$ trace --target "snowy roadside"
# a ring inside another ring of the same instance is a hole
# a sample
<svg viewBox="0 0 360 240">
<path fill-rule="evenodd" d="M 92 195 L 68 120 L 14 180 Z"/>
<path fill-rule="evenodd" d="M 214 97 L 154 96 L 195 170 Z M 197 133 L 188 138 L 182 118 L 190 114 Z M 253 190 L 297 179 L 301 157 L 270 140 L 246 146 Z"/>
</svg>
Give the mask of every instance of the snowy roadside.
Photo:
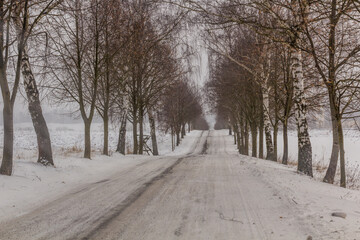
<svg viewBox="0 0 360 240">
<path fill-rule="evenodd" d="M 12 177 L 0 176 L 0 222 L 26 213 L 33 209 L 42 205 L 47 202 L 57 198 L 63 194 L 80 186 L 98 181 L 116 173 L 130 168 L 138 164 L 160 158 L 163 156 L 156 157 L 143 155 L 144 156 L 129 155 L 125 156 L 115 153 L 111 157 L 103 156 L 98 153 L 94 153 L 93 159 L 89 160 L 81 158 L 81 152 L 74 156 L 74 153 L 56 153 L 55 158 L 56 168 L 50 167 L 44 167 L 36 163 L 36 156 L 21 150 L 19 158 L 14 161 L 14 170 Z M 179 155 L 190 152 L 192 147 L 196 144 L 197 139 L 201 135 L 201 131 L 191 131 L 184 139 L 179 147 L 173 152 L 163 155 Z M 171 144 L 167 141 L 160 142 L 160 149 L 170 149 Z"/>
<path fill-rule="evenodd" d="M 342 188 L 338 186 L 321 182 L 318 178 L 313 178 L 297 173 L 293 166 L 287 166 L 277 163 L 265 160 L 241 155 L 239 155 L 239 164 L 244 164 L 252 174 L 267 184 L 269 188 L 275 188 L 274 198 L 285 199 L 290 199 L 289 202 L 296 214 L 290 218 L 300 218 L 302 221 L 311 223 L 315 229 L 319 229 L 317 235 L 322 237 L 313 239 L 357 239 L 360 235 L 360 191 L 356 190 Z M 238 154 L 235 147 L 228 151 L 234 154 Z M 320 230 L 326 229 L 328 233 L 324 235 Z M 232 139 L 230 136 L 227 144 L 232 144 Z M 266 199 L 264 199 L 264 204 L 266 204 Z"/>
<path fill-rule="evenodd" d="M 323 129 L 319 130 L 314 129 L 310 131 L 310 137 L 312 146 L 313 168 L 314 178 L 321 182 L 324 177 L 328 166 L 332 148 L 332 131 Z M 344 130 L 346 172 L 347 178 L 347 187 L 353 189 L 360 190 L 360 160 L 358 151 L 360 140 L 360 131 L 349 129 Z M 288 164 L 296 170 L 297 164 L 298 143 L 297 140 L 297 132 L 290 129 L 288 133 L 289 155 Z M 282 157 L 284 146 L 282 138 L 282 134 L 281 130 L 278 134 L 278 148 L 277 150 L 278 154 L 277 158 L 278 162 L 282 162 Z M 340 179 L 340 167 L 338 162 L 338 164 L 334 185 L 339 185 Z M 249 145 L 250 156 L 251 154 L 251 139 Z M 264 146 L 266 144 L 264 138 Z M 265 150 L 264 149 L 266 155 L 266 148 Z"/>
<path fill-rule="evenodd" d="M 286 199 L 291 199 L 290 203 L 297 215 L 292 217 L 301 219 L 305 222 L 310 222 L 314 227 L 314 229 L 319 229 L 318 236 L 322 237 L 318 239 L 357 239 L 360 235 L 360 192 L 356 190 L 347 189 L 321 182 L 307 176 L 298 174 L 293 168 L 272 162 L 249 157 L 246 157 L 244 160 L 254 174 L 260 178 L 276 191 L 275 197 Z M 328 229 L 327 234 L 320 233 L 320 229 Z"/>
</svg>

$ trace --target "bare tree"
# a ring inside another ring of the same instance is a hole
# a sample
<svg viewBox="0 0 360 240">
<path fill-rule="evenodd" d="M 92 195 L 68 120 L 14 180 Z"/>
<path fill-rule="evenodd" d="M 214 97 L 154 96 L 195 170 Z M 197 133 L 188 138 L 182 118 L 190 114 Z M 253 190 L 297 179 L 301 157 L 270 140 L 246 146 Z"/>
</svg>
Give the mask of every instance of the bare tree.
<svg viewBox="0 0 360 240">
<path fill-rule="evenodd" d="M 15 79 L 15 83 L 11 91 L 11 86 L 8 81 L 7 74 L 7 65 L 9 57 L 10 29 L 10 18 L 13 10 L 11 5 L 8 1 L 0 0 L 0 35 L 2 36 L 0 39 L 0 84 L 4 106 L 3 111 L 4 132 L 4 136 L 3 157 L 0 170 L 0 174 L 7 175 L 12 175 L 13 159 L 13 142 L 14 138 L 13 127 L 13 115 L 14 105 L 19 84 L 19 74 L 17 74 L 17 78 Z M 20 58 L 18 58 L 18 65 L 19 67 Z M 20 44 L 19 48 L 23 47 Z"/>
<path fill-rule="evenodd" d="M 103 61 L 101 53 L 101 47 L 103 42 L 102 35 L 103 31 L 104 17 L 100 11 L 100 1 L 94 0 L 85 4 L 79 0 L 68 0 L 63 6 L 63 17 L 55 17 L 51 19 L 51 32 L 56 32 L 51 36 L 53 48 L 53 56 L 56 67 L 52 69 L 53 75 L 58 83 L 55 93 L 55 95 L 63 101 L 76 102 L 84 123 L 85 142 L 84 157 L 91 158 L 91 145 L 90 130 L 92 121 L 94 116 L 99 82 L 101 75 L 101 64 Z"/>
</svg>

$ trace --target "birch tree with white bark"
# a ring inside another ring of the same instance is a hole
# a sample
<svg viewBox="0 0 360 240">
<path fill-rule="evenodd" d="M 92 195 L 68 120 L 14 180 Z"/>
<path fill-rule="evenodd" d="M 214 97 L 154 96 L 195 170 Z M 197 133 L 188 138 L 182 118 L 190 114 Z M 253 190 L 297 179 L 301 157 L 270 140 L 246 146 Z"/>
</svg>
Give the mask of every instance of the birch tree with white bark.
<svg viewBox="0 0 360 240">
<path fill-rule="evenodd" d="M 63 0 L 54 0 L 43 2 L 41 1 L 35 2 L 26 1 L 14 1 L 14 9 L 12 17 L 17 34 L 17 40 L 20 47 L 18 49 L 18 54 L 21 59 L 20 65 L 21 71 L 24 81 L 24 86 L 27 98 L 29 111 L 37 137 L 38 149 L 38 162 L 44 165 L 54 165 L 52 153 L 51 141 L 49 131 L 44 117 L 42 111 L 39 89 L 38 89 L 34 74 L 32 70 L 29 58 L 29 53 L 27 43 L 32 34 L 36 34 L 37 26 L 44 23 L 40 21 L 58 6 Z"/>
</svg>

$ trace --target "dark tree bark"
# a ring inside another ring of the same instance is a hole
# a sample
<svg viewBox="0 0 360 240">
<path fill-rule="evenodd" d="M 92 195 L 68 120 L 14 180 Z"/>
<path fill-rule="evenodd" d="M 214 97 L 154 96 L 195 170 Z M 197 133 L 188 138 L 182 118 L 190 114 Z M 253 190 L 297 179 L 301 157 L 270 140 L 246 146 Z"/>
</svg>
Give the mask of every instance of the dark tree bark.
<svg viewBox="0 0 360 240">
<path fill-rule="evenodd" d="M 143 154 L 144 142 L 144 137 L 143 120 L 144 118 L 143 113 L 140 109 L 139 116 L 139 145 L 138 152 L 141 156 Z"/>
<path fill-rule="evenodd" d="M 237 135 L 239 131 L 239 129 L 238 124 L 234 124 L 234 145 L 237 145 L 238 148 L 239 145 L 238 144 L 239 140 Z"/>
<path fill-rule="evenodd" d="M 259 157 L 260 159 L 264 159 L 264 126 L 262 114 L 261 113 L 259 128 Z"/>
<path fill-rule="evenodd" d="M 0 170 L 0 174 L 9 176 L 12 174 L 13 162 L 13 141 L 14 137 L 13 132 L 13 109 L 10 103 L 10 102 L 5 104 L 5 100 L 4 102 L 3 114 L 4 130 L 4 141 L 3 156 Z M 7 93 L 10 94 L 10 92 Z M 4 90 L 3 93 L 4 95 Z"/>
<path fill-rule="evenodd" d="M 244 148 L 244 155 L 249 155 L 249 134 L 248 125 L 246 122 L 244 130 L 244 137 L 245 141 Z"/>
<path fill-rule="evenodd" d="M 338 3 L 334 0 L 331 3 L 331 9 L 329 18 L 330 22 L 329 27 L 329 32 L 328 39 L 329 43 L 328 52 L 329 56 L 328 69 L 328 79 L 324 81 L 327 86 L 330 103 L 330 110 L 332 122 L 333 132 L 333 144 L 332 153 L 329 165 L 324 181 L 329 183 L 333 183 L 336 171 L 337 164 L 338 160 L 338 155 L 340 151 L 340 186 L 346 188 L 345 163 L 345 157 L 344 144 L 342 124 L 342 117 L 339 96 L 336 91 L 337 86 L 336 75 L 337 67 L 335 50 L 336 48 L 336 26 L 339 21 L 338 17 L 341 13 L 337 13 L 337 9 Z"/>
<path fill-rule="evenodd" d="M 276 162 L 278 157 L 277 151 L 278 153 L 277 148 L 277 144 L 278 146 L 277 142 L 278 136 L 277 137 L 278 133 L 278 123 L 275 123 L 274 127 L 273 128 L 273 132 L 274 148 L 274 155 Z"/>
<path fill-rule="evenodd" d="M 121 123 L 119 131 L 119 137 L 118 142 L 117 149 L 116 151 L 124 155 L 125 155 L 126 141 L 126 132 L 127 118 L 127 114 L 126 110 L 124 114 L 123 112 L 121 119 Z"/>
<path fill-rule="evenodd" d="M 185 125 L 186 124 L 183 124 L 181 130 L 181 138 L 184 138 L 186 134 Z"/>
<path fill-rule="evenodd" d="M 155 156 L 159 155 L 156 136 L 156 132 L 155 119 L 152 110 L 148 110 L 149 119 L 150 127 L 151 138 L 152 142 L 153 154 Z M 183 129 L 185 129 L 185 126 L 183 126 Z"/>
<path fill-rule="evenodd" d="M 240 154 L 243 154 L 243 148 L 240 134 L 239 129 L 236 133 L 237 143 L 237 147 Z"/>
<path fill-rule="evenodd" d="M 290 116 L 292 105 L 293 91 L 291 90 L 292 88 L 292 81 L 290 77 L 288 77 L 288 80 L 286 86 L 288 90 L 287 89 L 286 103 L 285 101 L 284 115 L 282 121 L 281 119 L 283 126 L 283 137 L 284 147 L 283 151 L 282 164 L 287 165 L 288 163 L 288 154 L 289 150 L 288 139 L 288 121 Z"/>
<path fill-rule="evenodd" d="M 341 172 L 340 181 L 340 186 L 344 188 L 346 188 L 346 183 L 345 166 L 345 154 L 344 143 L 344 139 L 342 125 L 341 119 L 338 119 L 338 133 L 339 137 L 340 153 L 340 174 Z"/>
<path fill-rule="evenodd" d="M 252 157 L 257 157 L 257 128 L 256 124 L 252 123 L 253 124 L 250 124 L 251 133 L 252 141 Z"/>
<path fill-rule="evenodd" d="M 329 91 L 330 109 L 331 114 L 332 130 L 333 138 L 332 151 L 328 168 L 325 176 L 323 181 L 328 183 L 333 184 L 336 173 L 338 162 L 340 147 L 339 138 L 338 121 L 336 117 L 336 108 L 334 100 L 334 96 L 332 93 L 332 86 L 329 86 L 328 93 Z"/>
<path fill-rule="evenodd" d="M 286 119 L 283 123 L 283 136 L 284 148 L 283 153 L 282 164 L 287 165 L 288 163 L 288 130 L 287 121 Z"/>
<path fill-rule="evenodd" d="M 104 111 L 103 121 L 104 127 L 103 131 L 104 131 L 103 148 L 103 155 L 109 155 L 109 119 L 108 115 L 107 110 Z"/>
<path fill-rule="evenodd" d="M 232 127 L 230 122 L 230 118 L 228 121 L 229 135 L 232 135 Z"/>
<path fill-rule="evenodd" d="M 181 141 L 180 134 L 180 130 L 177 130 L 176 133 L 176 146 L 179 146 Z"/>
<path fill-rule="evenodd" d="M 138 144 L 137 127 L 137 115 L 136 111 L 137 111 L 136 109 L 133 113 L 133 124 L 132 122 L 133 128 L 133 154 L 138 154 Z"/>
<path fill-rule="evenodd" d="M 240 127 L 239 132 L 240 138 L 238 139 L 242 142 L 240 144 L 241 148 L 239 149 L 239 153 L 244 155 L 245 153 L 245 129 L 244 131 L 245 126 L 242 118 L 240 118 L 240 125 L 239 123 Z"/>
<path fill-rule="evenodd" d="M 174 135 L 174 130 L 172 126 L 171 129 L 171 136 L 172 150 L 173 152 L 175 150 L 175 146 Z"/>
<path fill-rule="evenodd" d="M 84 120 L 84 125 L 85 141 L 84 158 L 92 159 L 91 158 L 91 139 L 90 135 L 91 125 L 91 121 L 87 120 Z"/>
</svg>

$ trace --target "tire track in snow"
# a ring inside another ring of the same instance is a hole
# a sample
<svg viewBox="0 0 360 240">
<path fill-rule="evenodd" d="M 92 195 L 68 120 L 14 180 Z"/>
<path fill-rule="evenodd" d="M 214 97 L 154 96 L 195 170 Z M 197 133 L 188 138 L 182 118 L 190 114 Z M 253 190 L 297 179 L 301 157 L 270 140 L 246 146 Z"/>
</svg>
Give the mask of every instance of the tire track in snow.
<svg viewBox="0 0 360 240">
<path fill-rule="evenodd" d="M 191 157 L 199 146 L 203 136 L 204 132 L 203 130 L 196 143 L 193 147 L 191 151 L 184 157 L 177 159 L 175 163 L 170 166 L 158 175 L 151 179 L 131 194 L 121 203 L 116 207 L 116 211 L 109 216 L 105 217 L 105 218 L 98 226 L 94 228 L 84 236 L 79 238 L 85 240 L 92 239 L 97 233 L 103 229 L 116 218 L 120 216 L 123 212 L 138 200 L 149 187 L 153 185 L 157 181 L 161 180 L 169 174 L 171 174 L 174 168 L 178 165 L 185 159 Z M 207 144 L 207 140 L 208 134 L 205 140 L 203 147 Z"/>
</svg>

